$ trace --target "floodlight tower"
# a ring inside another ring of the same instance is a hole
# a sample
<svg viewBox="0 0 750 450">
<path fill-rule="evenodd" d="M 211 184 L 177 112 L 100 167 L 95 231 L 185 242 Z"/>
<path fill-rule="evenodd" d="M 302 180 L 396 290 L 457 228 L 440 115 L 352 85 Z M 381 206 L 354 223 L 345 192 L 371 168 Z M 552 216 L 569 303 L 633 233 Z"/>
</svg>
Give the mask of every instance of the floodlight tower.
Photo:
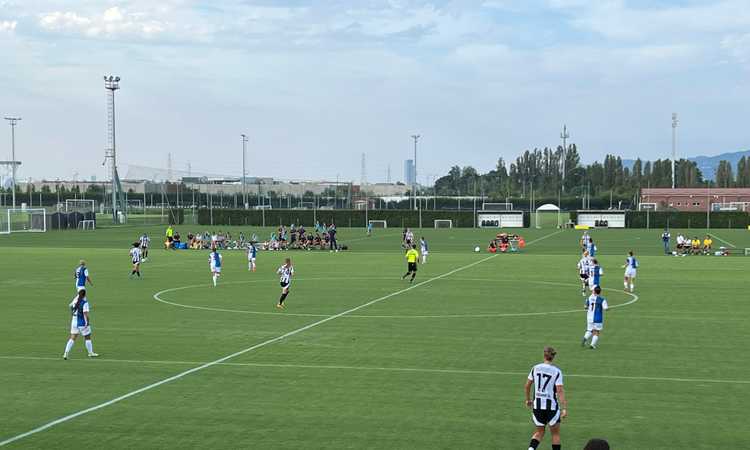
<svg viewBox="0 0 750 450">
<path fill-rule="evenodd" d="M 8 121 L 11 128 L 11 145 L 12 143 L 11 150 L 12 150 L 10 163 L 12 172 L 12 202 L 13 208 L 16 208 L 16 169 L 19 164 L 16 160 L 15 153 L 15 128 L 18 122 L 23 119 L 19 117 L 5 117 L 4 119 Z"/>
<path fill-rule="evenodd" d="M 112 206 L 113 222 L 117 224 L 117 213 L 118 191 L 116 154 L 115 111 L 115 91 L 119 89 L 120 76 L 104 75 L 104 80 L 105 88 L 108 92 L 107 103 L 107 147 L 105 150 L 105 160 L 110 159 L 111 169 L 112 193 Z M 123 215 L 125 211 L 123 207 Z"/>
<path fill-rule="evenodd" d="M 421 135 L 416 134 L 411 136 L 414 141 L 414 156 L 413 171 L 412 190 L 412 194 L 414 201 L 414 210 L 418 209 L 417 204 L 417 199 L 416 195 L 417 191 L 416 189 L 417 183 L 417 147 L 418 141 Z"/>
<path fill-rule="evenodd" d="M 676 131 L 678 123 L 677 113 L 672 113 L 672 189 L 675 189 L 676 185 L 675 181 L 676 179 L 675 173 L 676 167 Z"/>
<path fill-rule="evenodd" d="M 570 136 L 567 130 L 566 124 L 564 125 L 563 130 L 560 136 L 562 140 L 563 147 L 562 156 L 562 173 L 561 190 L 564 191 L 564 185 L 566 170 L 566 164 L 567 144 L 567 140 Z"/>
<path fill-rule="evenodd" d="M 248 141 L 247 135 L 241 133 L 242 143 L 242 189 L 243 207 L 246 208 L 248 207 L 248 203 L 246 191 L 246 145 Z"/>
</svg>

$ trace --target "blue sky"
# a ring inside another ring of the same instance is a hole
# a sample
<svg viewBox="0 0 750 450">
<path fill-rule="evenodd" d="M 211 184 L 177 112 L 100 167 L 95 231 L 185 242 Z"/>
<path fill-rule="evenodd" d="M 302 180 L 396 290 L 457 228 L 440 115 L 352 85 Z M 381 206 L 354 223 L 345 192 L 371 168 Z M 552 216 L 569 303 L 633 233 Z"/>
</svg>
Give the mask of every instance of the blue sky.
<svg viewBox="0 0 750 450">
<path fill-rule="evenodd" d="M 423 1 L 413 0 L 311 1 L 76 0 L 0 0 L 0 114 L 24 117 L 17 130 L 18 157 L 24 162 L 20 177 L 104 178 L 105 96 L 101 75 L 111 73 L 123 77 L 117 96 L 119 162 L 165 168 L 171 151 L 175 169 L 185 169 L 189 160 L 194 172 L 241 174 L 241 133 L 249 134 L 249 174 L 299 179 L 359 179 L 361 153 L 367 153 L 369 181 L 384 181 L 389 163 L 394 181 L 403 177 L 403 160 L 411 156 L 412 133 L 420 133 L 419 182 L 431 175 L 443 175 L 453 163 L 489 170 L 500 156 L 509 159 L 528 148 L 557 145 L 564 122 L 587 162 L 612 151 L 626 157 L 659 158 L 670 154 L 671 112 L 680 113 L 679 148 L 685 155 L 714 154 L 750 147 L 746 111 L 750 99 L 750 10 L 746 0 L 701 1 L 549 0 Z M 0 159 L 10 154 L 10 129 L 0 127 Z"/>
</svg>

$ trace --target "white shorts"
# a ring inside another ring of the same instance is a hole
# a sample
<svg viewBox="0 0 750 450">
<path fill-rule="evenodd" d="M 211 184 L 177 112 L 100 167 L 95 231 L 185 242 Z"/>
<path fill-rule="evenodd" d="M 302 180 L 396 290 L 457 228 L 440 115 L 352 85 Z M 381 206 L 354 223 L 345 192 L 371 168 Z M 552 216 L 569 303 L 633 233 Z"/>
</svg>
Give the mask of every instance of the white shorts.
<svg viewBox="0 0 750 450">
<path fill-rule="evenodd" d="M 84 286 L 80 286 L 76 285 L 76 291 L 79 292 L 82 290 L 86 289 L 86 287 Z"/>
<path fill-rule="evenodd" d="M 634 278 L 636 277 L 636 268 L 628 267 L 627 267 L 624 275 L 625 277 Z"/>
<path fill-rule="evenodd" d="M 603 323 L 598 323 L 588 322 L 587 327 L 587 331 L 599 331 L 603 330 Z"/>
<path fill-rule="evenodd" d="M 80 327 L 79 328 L 77 324 L 78 322 L 76 317 L 73 317 L 71 323 L 70 335 L 76 335 L 80 334 L 84 336 L 89 336 L 91 333 L 91 326 Z"/>
<path fill-rule="evenodd" d="M 214 273 L 221 273 L 221 267 L 217 267 L 213 266 L 211 268 L 211 272 Z"/>
<path fill-rule="evenodd" d="M 255 262 L 256 260 L 256 258 L 254 257 L 250 258 L 248 258 L 248 262 Z"/>
<path fill-rule="evenodd" d="M 589 277 L 588 282 L 588 286 L 589 284 L 590 289 L 592 289 L 597 286 L 594 282 L 594 278 L 593 277 Z"/>
<path fill-rule="evenodd" d="M 429 252 L 427 251 L 425 251 L 421 253 L 423 257 L 424 256 L 428 256 L 429 254 Z"/>
</svg>

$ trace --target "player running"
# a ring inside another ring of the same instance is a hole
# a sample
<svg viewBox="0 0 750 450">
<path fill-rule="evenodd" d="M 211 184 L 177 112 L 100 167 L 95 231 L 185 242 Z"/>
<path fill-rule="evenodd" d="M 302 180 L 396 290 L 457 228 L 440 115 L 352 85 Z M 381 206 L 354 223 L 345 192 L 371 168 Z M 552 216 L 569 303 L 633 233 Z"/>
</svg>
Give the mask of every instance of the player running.
<svg viewBox="0 0 750 450">
<path fill-rule="evenodd" d="M 584 250 L 582 257 L 579 261 L 577 265 L 578 270 L 579 274 L 579 278 L 582 284 L 581 292 L 582 296 L 586 296 L 586 291 L 589 284 L 589 274 L 591 262 L 588 252 Z"/>
<path fill-rule="evenodd" d="M 625 265 L 622 267 L 625 269 L 624 278 L 624 290 L 632 293 L 634 290 L 634 281 L 636 277 L 636 271 L 638 267 L 639 263 L 635 257 L 632 249 L 628 254 Z"/>
<path fill-rule="evenodd" d="M 416 276 L 417 270 L 417 265 L 419 261 L 420 256 L 416 249 L 416 245 L 414 243 L 406 253 L 407 265 L 407 273 L 402 276 L 402 280 L 411 275 L 410 283 L 414 283 L 413 282 Z"/>
<path fill-rule="evenodd" d="M 429 253 L 428 250 L 428 246 L 427 242 L 424 237 L 420 237 L 420 252 L 422 260 L 422 264 L 426 264 L 426 260 Z"/>
<path fill-rule="evenodd" d="M 248 270 L 254 272 L 256 271 L 256 263 L 257 249 L 254 244 L 254 242 L 250 242 L 247 250 L 248 266 Z"/>
<path fill-rule="evenodd" d="M 212 276 L 213 286 L 216 287 L 219 278 L 221 273 L 222 264 L 223 256 L 219 253 L 214 246 L 209 256 L 209 265 Z"/>
<path fill-rule="evenodd" d="M 280 266 L 277 272 L 280 276 L 281 295 L 277 304 L 276 307 L 280 309 L 284 309 L 284 301 L 288 295 L 292 278 L 294 274 L 294 269 L 291 262 L 291 258 L 286 258 L 284 264 Z"/>
<path fill-rule="evenodd" d="M 597 285 L 593 291 L 592 295 L 585 301 L 585 308 L 587 312 L 587 328 L 583 338 L 581 346 L 584 347 L 591 338 L 590 349 L 596 349 L 600 333 L 603 328 L 603 323 L 604 311 L 608 310 L 608 304 L 605 298 L 601 297 L 601 288 Z"/>
<path fill-rule="evenodd" d="M 94 353 L 91 338 L 91 330 L 89 314 L 90 310 L 90 306 L 86 297 L 86 289 L 80 289 L 77 294 L 69 305 L 72 315 L 70 335 L 64 350 L 63 359 L 67 360 L 71 349 L 74 345 L 76 339 L 79 334 L 84 336 L 85 341 L 85 347 L 89 357 L 98 357 L 99 355 Z"/>
<path fill-rule="evenodd" d="M 145 233 L 139 238 L 141 252 L 142 252 L 143 260 L 145 263 L 148 259 L 148 249 L 150 245 L 150 239 L 146 233 Z"/>
<path fill-rule="evenodd" d="M 87 281 L 90 286 L 93 286 L 85 260 L 80 260 L 79 266 L 75 269 L 74 276 L 76 280 L 76 291 L 80 291 L 85 289 Z"/>
<path fill-rule="evenodd" d="M 132 244 L 132 247 L 129 253 L 131 258 L 132 266 L 132 270 L 129 278 L 131 278 L 135 275 L 140 279 L 141 275 L 140 270 L 140 266 L 142 259 L 140 247 L 140 242 L 136 242 Z"/>
<path fill-rule="evenodd" d="M 532 420 L 536 428 L 529 445 L 529 450 L 536 450 L 544 436 L 546 427 L 549 426 L 552 437 L 552 450 L 561 450 L 560 435 L 560 421 L 567 416 L 567 406 L 563 386 L 563 375 L 560 369 L 552 364 L 556 354 L 555 348 L 550 347 L 544 347 L 544 361 L 534 366 L 528 376 L 525 387 L 526 406 L 532 408 Z M 534 384 L 534 399 L 531 398 L 531 388 Z"/>
<path fill-rule="evenodd" d="M 596 286 L 600 286 L 601 277 L 604 273 L 603 269 L 600 266 L 596 258 L 592 258 L 589 268 L 589 288 L 592 292 Z"/>
</svg>

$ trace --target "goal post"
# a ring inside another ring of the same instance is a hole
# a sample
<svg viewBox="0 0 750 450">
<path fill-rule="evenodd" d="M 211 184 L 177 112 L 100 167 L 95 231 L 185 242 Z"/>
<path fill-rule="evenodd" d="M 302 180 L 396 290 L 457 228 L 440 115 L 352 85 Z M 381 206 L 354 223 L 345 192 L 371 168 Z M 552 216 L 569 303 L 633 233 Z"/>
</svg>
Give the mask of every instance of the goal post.
<svg viewBox="0 0 750 450">
<path fill-rule="evenodd" d="M 0 221 L 5 223 L 0 223 L 0 234 L 7 234 L 19 232 L 47 232 L 47 223 L 46 210 L 41 208 L 26 208 L 24 209 L 7 209 L 6 213 L 2 215 L 4 220 Z"/>
<path fill-rule="evenodd" d="M 439 228 L 453 228 L 453 223 L 451 219 L 435 219 L 434 222 L 434 228 L 438 229 Z"/>
<path fill-rule="evenodd" d="M 483 202 L 481 210 L 486 211 L 514 211 L 513 207 L 513 203 L 503 202 L 494 202 L 496 203 L 488 202 Z"/>
<path fill-rule="evenodd" d="M 368 220 L 368 225 L 372 226 L 372 228 L 387 228 L 387 221 L 385 220 Z"/>
</svg>

